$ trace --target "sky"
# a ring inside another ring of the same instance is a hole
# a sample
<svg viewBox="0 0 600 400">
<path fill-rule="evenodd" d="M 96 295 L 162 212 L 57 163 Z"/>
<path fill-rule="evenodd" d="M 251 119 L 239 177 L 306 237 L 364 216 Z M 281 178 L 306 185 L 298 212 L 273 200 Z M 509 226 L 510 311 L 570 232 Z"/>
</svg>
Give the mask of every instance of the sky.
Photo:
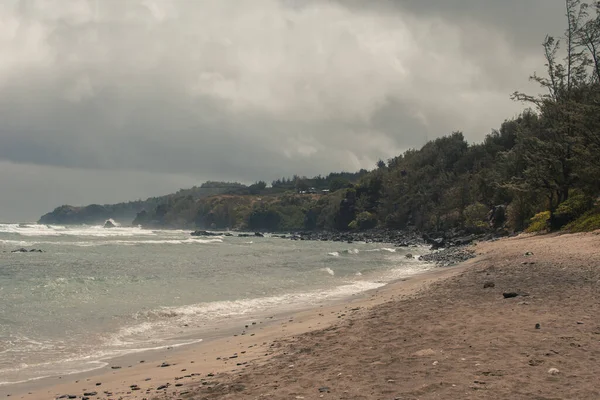
<svg viewBox="0 0 600 400">
<path fill-rule="evenodd" d="M 249 0 L 3 0 L 0 4 L 0 221 L 33 221 L 59 205 L 104 204 L 166 194 L 210 180 L 252 182 L 296 174 L 309 176 L 374 167 L 378 159 L 387 159 L 454 131 L 462 131 L 469 142 L 477 142 L 507 119 L 515 116 L 526 106 L 509 100 L 515 90 L 539 92 L 527 79 L 534 71 L 544 72 L 541 44 L 546 34 L 560 35 L 564 29 L 564 0 Z"/>
</svg>

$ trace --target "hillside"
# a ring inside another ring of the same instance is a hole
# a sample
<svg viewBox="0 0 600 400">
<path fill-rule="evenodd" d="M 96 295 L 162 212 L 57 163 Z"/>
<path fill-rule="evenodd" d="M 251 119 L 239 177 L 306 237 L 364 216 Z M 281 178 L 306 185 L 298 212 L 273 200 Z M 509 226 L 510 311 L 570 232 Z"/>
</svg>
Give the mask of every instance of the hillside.
<svg viewBox="0 0 600 400">
<path fill-rule="evenodd" d="M 189 197 L 195 200 L 205 197 L 216 195 L 245 188 L 245 186 L 237 183 L 211 182 L 206 182 L 199 187 L 195 187 L 188 189 L 183 189 L 175 193 L 157 197 L 151 197 L 145 200 L 139 200 L 114 204 L 79 206 L 63 205 L 44 215 L 39 219 L 38 223 L 43 224 L 85 224 L 92 225 L 103 224 L 107 219 L 111 218 L 118 222 L 129 226 L 138 213 L 144 210 L 154 210 L 159 204 L 167 204 L 175 198 L 184 197 Z"/>
<path fill-rule="evenodd" d="M 113 205 L 80 207 L 62 206 L 41 218 L 40 223 L 100 223 L 109 217 L 148 227 L 221 229 L 244 229 L 278 231 L 293 230 L 364 230 L 376 227 L 419 230 L 425 232 L 463 231 L 469 233 L 520 231 L 538 232 L 561 229 L 575 231 L 600 229 L 600 206 L 597 201 L 600 190 L 600 55 L 600 4 L 591 13 L 592 7 L 582 3 L 580 13 L 575 6 L 568 8 L 568 22 L 564 42 L 548 35 L 542 46 L 547 69 L 545 76 L 534 73 L 531 79 L 540 84 L 543 94 L 534 96 L 516 92 L 512 98 L 529 106 L 519 116 L 507 120 L 478 143 L 468 143 L 460 131 L 428 142 L 420 149 L 413 149 L 386 161 L 380 160 L 372 171 L 332 174 L 310 178 L 296 176 L 275 180 L 269 187 L 263 180 L 249 186 L 209 182 L 201 186 L 169 195 L 140 201 Z M 567 54 L 563 60 L 558 54 Z"/>
</svg>

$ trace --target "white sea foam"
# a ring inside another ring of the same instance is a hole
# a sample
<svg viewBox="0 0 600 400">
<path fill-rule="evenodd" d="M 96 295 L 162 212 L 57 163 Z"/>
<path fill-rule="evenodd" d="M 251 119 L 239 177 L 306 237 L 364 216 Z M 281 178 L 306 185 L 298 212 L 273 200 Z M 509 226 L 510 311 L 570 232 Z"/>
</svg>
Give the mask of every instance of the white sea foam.
<svg viewBox="0 0 600 400">
<path fill-rule="evenodd" d="M 331 252 L 327 254 L 334 257 L 339 257 L 340 255 L 340 253 L 338 252 Z"/>
<path fill-rule="evenodd" d="M 327 267 L 325 268 L 323 268 L 322 271 L 324 271 L 328 273 L 329 275 L 334 276 L 335 274 L 335 273 L 331 268 Z"/>
<path fill-rule="evenodd" d="M 7 240 L 0 240 L 0 243 L 15 246 L 49 245 L 71 246 L 86 247 L 106 246 L 115 245 L 133 246 L 138 245 L 165 244 L 171 244 L 175 245 L 180 244 L 200 244 L 223 243 L 223 237 L 214 237 L 210 239 L 205 239 L 189 238 L 185 239 L 145 240 L 107 240 L 85 241 L 49 241 L 39 240 L 29 241 Z"/>
<path fill-rule="evenodd" d="M 95 226 L 70 226 L 31 224 L 0 224 L 0 233 L 10 233 L 28 237 L 51 236 L 87 236 L 92 237 L 147 236 L 156 236 L 156 232 L 142 229 L 138 227 L 123 227 L 105 228 L 101 225 Z"/>
<path fill-rule="evenodd" d="M 395 253 L 396 251 L 396 249 L 392 248 L 379 248 L 375 249 L 365 250 L 367 252 L 384 252 Z"/>
<path fill-rule="evenodd" d="M 314 291 L 286 294 L 285 295 L 232 301 L 224 301 L 196 304 L 178 307 L 168 307 L 140 312 L 135 315 L 134 319 L 141 322 L 134 325 L 122 328 L 110 338 L 109 344 L 115 347 L 130 346 L 141 338 L 148 341 L 148 334 L 152 337 L 165 337 L 174 334 L 174 330 L 179 331 L 181 326 L 188 324 L 199 324 L 252 315 L 280 309 L 283 303 L 287 309 L 296 309 L 317 304 L 330 300 L 343 298 L 354 294 L 384 286 L 386 282 L 357 281 L 323 291 Z"/>
</svg>

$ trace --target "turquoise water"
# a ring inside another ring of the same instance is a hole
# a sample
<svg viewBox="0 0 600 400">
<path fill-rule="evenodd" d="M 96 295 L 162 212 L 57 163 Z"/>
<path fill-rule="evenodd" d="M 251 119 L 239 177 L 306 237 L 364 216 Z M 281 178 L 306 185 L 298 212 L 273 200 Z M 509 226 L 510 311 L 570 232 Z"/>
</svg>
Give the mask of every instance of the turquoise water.
<svg viewBox="0 0 600 400">
<path fill-rule="evenodd" d="M 118 355 L 198 341 L 207 330 L 238 320 L 247 321 L 258 315 L 305 307 L 347 297 L 357 293 L 382 286 L 387 282 L 427 270 L 432 266 L 405 257 L 406 253 L 425 254 L 425 248 L 400 249 L 380 244 L 294 241 L 277 238 L 245 238 L 229 237 L 191 238 L 188 231 L 155 231 L 121 227 L 108 229 L 98 226 L 63 227 L 28 224 L 0 224 L 0 385 L 94 369 L 106 365 L 106 360 Z M 20 247 L 41 249 L 44 253 L 10 253 Z"/>
</svg>

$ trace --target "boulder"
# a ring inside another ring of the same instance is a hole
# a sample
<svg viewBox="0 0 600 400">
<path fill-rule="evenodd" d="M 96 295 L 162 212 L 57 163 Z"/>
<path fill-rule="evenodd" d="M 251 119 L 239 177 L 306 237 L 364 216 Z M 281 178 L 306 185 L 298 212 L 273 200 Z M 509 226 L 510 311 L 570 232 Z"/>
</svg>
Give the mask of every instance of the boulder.
<svg viewBox="0 0 600 400">
<path fill-rule="evenodd" d="M 490 228 L 494 229 L 498 229 L 502 227 L 506 221 L 506 205 L 498 205 L 493 207 L 488 214 L 488 221 Z"/>
<path fill-rule="evenodd" d="M 216 236 L 220 236 L 220 234 L 203 230 L 198 230 L 191 233 L 191 236 L 204 236 L 209 237 Z"/>
</svg>

